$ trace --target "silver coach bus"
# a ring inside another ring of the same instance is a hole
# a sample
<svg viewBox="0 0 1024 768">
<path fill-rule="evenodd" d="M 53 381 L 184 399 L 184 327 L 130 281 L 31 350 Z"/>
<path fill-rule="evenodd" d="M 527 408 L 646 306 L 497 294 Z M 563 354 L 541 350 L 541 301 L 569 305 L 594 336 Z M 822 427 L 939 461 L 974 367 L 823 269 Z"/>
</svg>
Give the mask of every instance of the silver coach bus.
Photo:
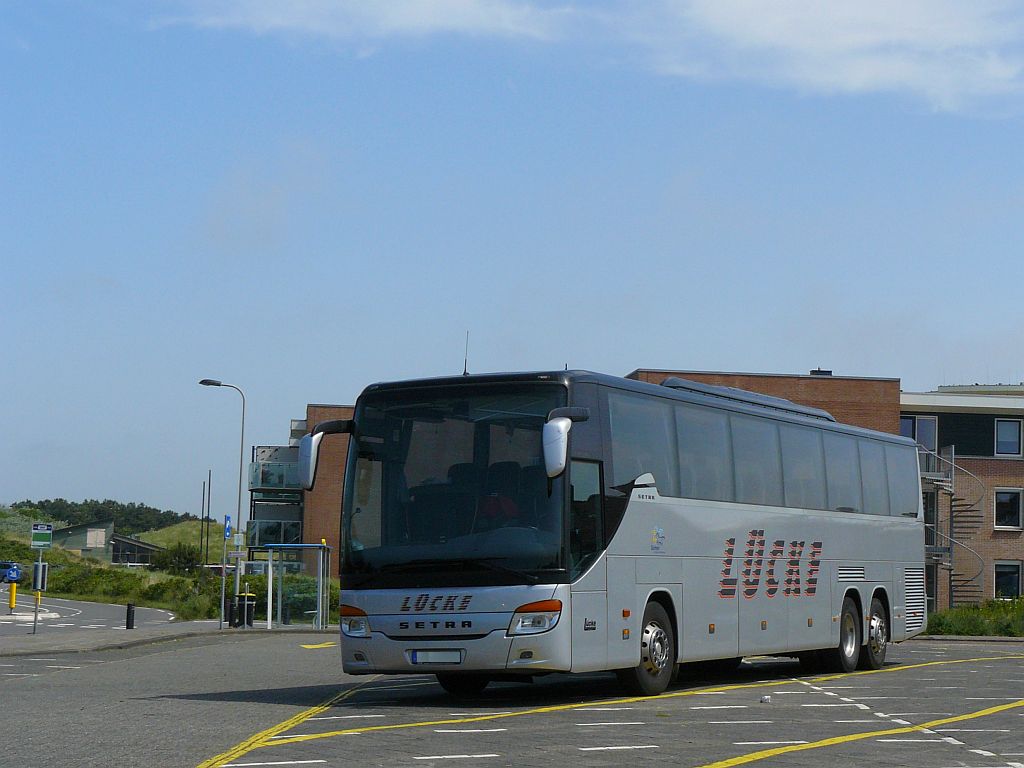
<svg viewBox="0 0 1024 768">
<path fill-rule="evenodd" d="M 341 542 L 341 620 L 343 668 L 348 674 L 433 673 L 445 689 L 458 695 L 479 692 L 492 680 L 525 679 L 545 673 L 614 670 L 628 692 L 651 695 L 664 691 L 681 663 L 702 662 L 719 669 L 737 665 L 745 654 L 796 655 L 810 669 L 879 668 L 888 645 L 922 632 L 925 620 L 923 517 L 916 450 L 912 440 L 836 423 L 828 413 L 764 395 L 677 379 L 657 385 L 581 371 L 452 377 L 370 385 L 359 397 L 352 420 L 318 424 L 299 450 L 303 483 L 312 488 L 319 442 L 328 433 L 352 435 L 345 476 Z"/>
</svg>

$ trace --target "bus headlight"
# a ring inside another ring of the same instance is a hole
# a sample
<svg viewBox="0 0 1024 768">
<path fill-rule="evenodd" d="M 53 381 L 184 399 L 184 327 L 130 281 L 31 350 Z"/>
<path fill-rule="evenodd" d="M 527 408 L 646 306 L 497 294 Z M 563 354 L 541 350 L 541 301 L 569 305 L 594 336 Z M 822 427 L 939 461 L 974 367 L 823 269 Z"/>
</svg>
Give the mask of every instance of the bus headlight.
<svg viewBox="0 0 1024 768">
<path fill-rule="evenodd" d="M 557 625 L 562 607 L 561 601 L 553 599 L 526 604 L 517 608 L 509 627 L 508 635 L 526 635 L 542 633 L 550 630 Z"/>
<path fill-rule="evenodd" d="M 370 633 L 370 626 L 367 614 L 362 610 L 353 606 L 342 604 L 340 607 L 340 618 L 341 630 L 345 636 L 362 638 L 369 637 Z"/>
</svg>

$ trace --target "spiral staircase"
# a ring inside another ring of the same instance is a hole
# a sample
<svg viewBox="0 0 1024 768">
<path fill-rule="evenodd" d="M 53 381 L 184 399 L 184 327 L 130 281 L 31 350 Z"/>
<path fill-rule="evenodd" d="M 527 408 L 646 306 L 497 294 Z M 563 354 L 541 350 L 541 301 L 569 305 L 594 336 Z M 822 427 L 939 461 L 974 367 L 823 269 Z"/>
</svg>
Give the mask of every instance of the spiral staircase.
<svg viewBox="0 0 1024 768">
<path fill-rule="evenodd" d="M 926 521 L 930 544 L 926 544 L 926 556 L 929 564 L 936 564 L 949 575 L 950 595 L 950 607 L 980 603 L 984 594 L 984 560 L 968 543 L 982 527 L 985 517 L 983 505 L 989 489 L 977 476 L 956 463 L 954 446 L 943 447 L 937 453 L 918 445 L 923 491 L 935 490 L 945 502 L 937 504 L 935 521 Z"/>
</svg>

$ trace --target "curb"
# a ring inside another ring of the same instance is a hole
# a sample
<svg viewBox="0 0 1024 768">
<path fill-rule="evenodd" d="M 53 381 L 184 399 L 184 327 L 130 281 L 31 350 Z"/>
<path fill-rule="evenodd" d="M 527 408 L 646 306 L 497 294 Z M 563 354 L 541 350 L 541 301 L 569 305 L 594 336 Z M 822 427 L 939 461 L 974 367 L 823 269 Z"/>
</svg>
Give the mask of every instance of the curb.
<svg viewBox="0 0 1024 768">
<path fill-rule="evenodd" d="M 242 630 L 234 628 L 229 629 L 191 630 L 178 633 L 171 633 L 88 644 L 76 647 L 42 645 L 28 649 L 8 650 L 0 649 L 0 658 L 11 657 L 36 656 L 43 653 L 52 654 L 67 654 L 96 652 L 125 649 L 197 637 L 206 637 L 241 638 L 258 635 L 285 634 L 297 634 L 334 635 L 339 631 L 337 627 L 320 630 L 308 629 L 260 629 L 254 628 Z"/>
<path fill-rule="evenodd" d="M 949 642 L 983 642 L 1006 643 L 1024 643 L 1024 637 L 990 636 L 938 635 L 918 635 L 910 639 L 914 640 L 942 641 Z"/>
</svg>

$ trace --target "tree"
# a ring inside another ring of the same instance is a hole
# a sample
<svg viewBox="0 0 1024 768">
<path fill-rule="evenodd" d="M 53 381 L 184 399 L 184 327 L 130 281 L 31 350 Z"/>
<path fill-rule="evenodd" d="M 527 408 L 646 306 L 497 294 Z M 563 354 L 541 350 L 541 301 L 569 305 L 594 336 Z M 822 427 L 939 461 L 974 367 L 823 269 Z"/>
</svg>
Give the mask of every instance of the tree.
<svg viewBox="0 0 1024 768">
<path fill-rule="evenodd" d="M 174 545 L 153 555 L 152 561 L 153 567 L 178 575 L 193 573 L 200 569 L 201 557 L 201 548 L 196 545 L 181 542 Z"/>
</svg>

